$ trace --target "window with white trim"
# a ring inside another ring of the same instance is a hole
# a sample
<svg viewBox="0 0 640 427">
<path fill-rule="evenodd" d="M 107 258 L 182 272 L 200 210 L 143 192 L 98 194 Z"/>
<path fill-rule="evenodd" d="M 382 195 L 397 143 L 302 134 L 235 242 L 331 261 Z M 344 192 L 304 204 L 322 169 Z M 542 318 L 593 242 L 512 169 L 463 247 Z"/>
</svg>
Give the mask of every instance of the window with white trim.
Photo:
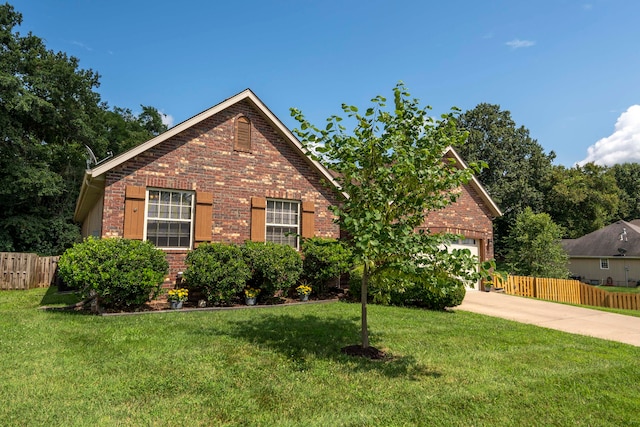
<svg viewBox="0 0 640 427">
<path fill-rule="evenodd" d="M 296 201 L 274 200 L 267 200 L 266 213 L 266 241 L 292 246 L 293 248 L 298 249 L 299 245 L 300 223 L 300 203 Z"/>
<path fill-rule="evenodd" d="M 151 241 L 157 248 L 191 248 L 192 240 L 194 201 L 194 193 L 189 191 L 149 189 L 147 193 L 145 239 Z"/>
<path fill-rule="evenodd" d="M 600 259 L 600 269 L 604 269 L 608 270 L 609 268 L 609 260 L 607 259 Z"/>
</svg>

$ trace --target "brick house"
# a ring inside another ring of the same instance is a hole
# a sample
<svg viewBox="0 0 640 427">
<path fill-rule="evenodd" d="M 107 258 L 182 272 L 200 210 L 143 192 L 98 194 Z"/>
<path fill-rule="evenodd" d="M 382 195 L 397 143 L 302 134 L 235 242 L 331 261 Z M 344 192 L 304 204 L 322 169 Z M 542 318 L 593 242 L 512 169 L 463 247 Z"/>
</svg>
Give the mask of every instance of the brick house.
<svg viewBox="0 0 640 427">
<path fill-rule="evenodd" d="M 478 180 L 474 176 L 471 181 L 459 189 L 460 193 L 457 201 L 438 211 L 430 212 L 425 221 L 423 228 L 427 228 L 436 233 L 445 232 L 461 235 L 465 238 L 450 246 L 450 248 L 464 248 L 468 249 L 482 261 L 490 260 L 494 257 L 493 234 L 493 219 L 502 215 L 501 211 Z M 445 159 L 452 159 L 458 168 L 467 168 L 466 164 L 451 146 L 445 153 Z"/>
<path fill-rule="evenodd" d="M 86 171 L 73 218 L 82 225 L 82 236 L 117 237 L 149 240 L 166 251 L 170 267 L 168 281 L 175 282 L 178 272 L 185 269 L 184 260 L 187 252 L 201 242 L 241 243 L 247 240 L 279 242 L 299 247 L 299 236 L 339 237 L 340 231 L 329 209 L 330 205 L 339 203 L 337 192 L 325 183 L 337 185 L 328 169 L 306 155 L 299 141 L 251 90 L 247 89 L 136 147 Z M 476 180 L 462 189 L 463 194 L 458 203 L 429 216 L 428 226 L 435 230 L 460 231 L 477 244 L 482 260 L 493 257 L 491 218 L 500 214 L 498 209 Z M 461 167 L 466 166 L 451 149 L 446 156 L 453 156 Z"/>
</svg>

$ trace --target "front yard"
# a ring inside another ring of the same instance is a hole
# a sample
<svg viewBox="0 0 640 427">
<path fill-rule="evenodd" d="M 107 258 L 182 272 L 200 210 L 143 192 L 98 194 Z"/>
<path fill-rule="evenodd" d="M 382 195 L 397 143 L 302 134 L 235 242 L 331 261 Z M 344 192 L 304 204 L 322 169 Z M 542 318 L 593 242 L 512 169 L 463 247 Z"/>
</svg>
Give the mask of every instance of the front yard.
<svg viewBox="0 0 640 427">
<path fill-rule="evenodd" d="M 2 425 L 278 425 L 282 426 L 467 425 L 638 425 L 640 386 L 640 348 L 516 323 L 460 311 L 452 313 L 370 305 L 369 312 L 372 345 L 386 350 L 395 357 L 385 362 L 351 358 L 340 354 L 340 347 L 358 342 L 360 305 L 336 303 L 218 311 L 156 313 L 130 316 L 106 317 L 37 310 L 41 303 L 52 304 L 50 291 L 39 289 L 30 291 L 1 291 L 0 298 L 0 419 Z"/>
</svg>

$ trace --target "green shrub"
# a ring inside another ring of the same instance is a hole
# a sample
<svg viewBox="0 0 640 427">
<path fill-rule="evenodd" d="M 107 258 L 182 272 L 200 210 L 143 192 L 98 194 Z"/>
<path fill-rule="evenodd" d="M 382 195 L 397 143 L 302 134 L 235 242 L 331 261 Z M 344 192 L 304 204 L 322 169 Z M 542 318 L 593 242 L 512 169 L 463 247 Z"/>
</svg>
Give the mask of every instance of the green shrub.
<svg viewBox="0 0 640 427">
<path fill-rule="evenodd" d="M 374 275 L 369 277 L 367 292 L 367 301 L 370 302 L 383 305 L 389 305 L 391 302 L 390 298 L 392 289 L 398 287 L 404 288 L 406 285 L 405 280 L 403 275 L 395 270 L 380 270 Z M 361 297 L 363 266 L 357 266 L 349 272 L 349 294 L 353 300 L 360 301 Z"/>
<path fill-rule="evenodd" d="M 277 244 L 269 242 L 264 243 L 248 241 L 241 247 L 244 259 L 251 271 L 251 278 L 249 281 L 250 286 L 261 289 L 260 297 L 268 298 L 274 296 L 277 290 L 286 290 L 295 285 L 299 278 L 302 271 L 302 259 L 299 253 L 290 246 Z"/>
<path fill-rule="evenodd" d="M 77 290 L 83 299 L 93 295 L 97 296 L 99 305 L 106 308 L 114 308 L 118 309 L 139 307 L 157 296 L 161 290 L 161 286 L 168 272 L 168 263 L 164 252 L 156 248 L 149 242 L 117 238 L 99 239 L 90 237 L 81 243 L 76 244 L 62 255 L 58 264 L 60 276 L 67 285 Z"/>
<path fill-rule="evenodd" d="M 448 307 L 454 307 L 461 304 L 466 293 L 466 288 L 461 280 L 450 277 L 444 272 L 413 274 L 407 274 L 391 269 L 386 269 L 371 277 L 368 286 L 368 302 L 386 305 L 417 306 L 435 310 L 442 310 Z M 360 301 L 361 295 L 362 266 L 350 270 L 349 294 L 353 300 Z"/>
<path fill-rule="evenodd" d="M 450 277 L 445 273 L 441 272 L 427 275 L 415 275 L 403 291 L 392 291 L 390 297 L 391 304 L 396 305 L 414 305 L 434 310 L 442 310 L 448 307 L 454 307 L 461 304 L 464 298 L 466 291 L 464 284 L 461 280 Z"/>
<path fill-rule="evenodd" d="M 184 273 L 184 278 L 189 288 L 202 291 L 208 300 L 216 304 L 229 305 L 235 296 L 242 291 L 251 275 L 249 268 L 243 258 L 242 250 L 237 245 L 218 243 L 201 244 L 187 255 L 186 260 L 187 268 Z"/>
<path fill-rule="evenodd" d="M 330 239 L 314 237 L 303 241 L 302 247 L 303 261 L 303 268 L 302 279 L 307 282 L 310 283 L 316 293 L 321 294 L 326 293 L 328 283 L 349 270 L 350 251 L 340 242 L 334 239 Z"/>
</svg>

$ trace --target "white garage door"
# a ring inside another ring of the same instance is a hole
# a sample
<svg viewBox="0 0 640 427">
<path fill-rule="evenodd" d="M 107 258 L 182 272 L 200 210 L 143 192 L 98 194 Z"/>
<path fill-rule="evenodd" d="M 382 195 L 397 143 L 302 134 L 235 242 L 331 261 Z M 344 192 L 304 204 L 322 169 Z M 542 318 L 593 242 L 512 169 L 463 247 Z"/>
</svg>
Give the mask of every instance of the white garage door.
<svg viewBox="0 0 640 427">
<path fill-rule="evenodd" d="M 475 239 L 463 239 L 448 245 L 447 246 L 450 251 L 454 249 L 466 249 L 470 250 L 471 254 L 477 258 L 479 258 L 480 251 L 479 250 L 479 240 Z M 475 287 L 471 287 L 470 285 L 466 285 L 468 290 L 480 290 L 480 282 L 475 284 Z"/>
</svg>

